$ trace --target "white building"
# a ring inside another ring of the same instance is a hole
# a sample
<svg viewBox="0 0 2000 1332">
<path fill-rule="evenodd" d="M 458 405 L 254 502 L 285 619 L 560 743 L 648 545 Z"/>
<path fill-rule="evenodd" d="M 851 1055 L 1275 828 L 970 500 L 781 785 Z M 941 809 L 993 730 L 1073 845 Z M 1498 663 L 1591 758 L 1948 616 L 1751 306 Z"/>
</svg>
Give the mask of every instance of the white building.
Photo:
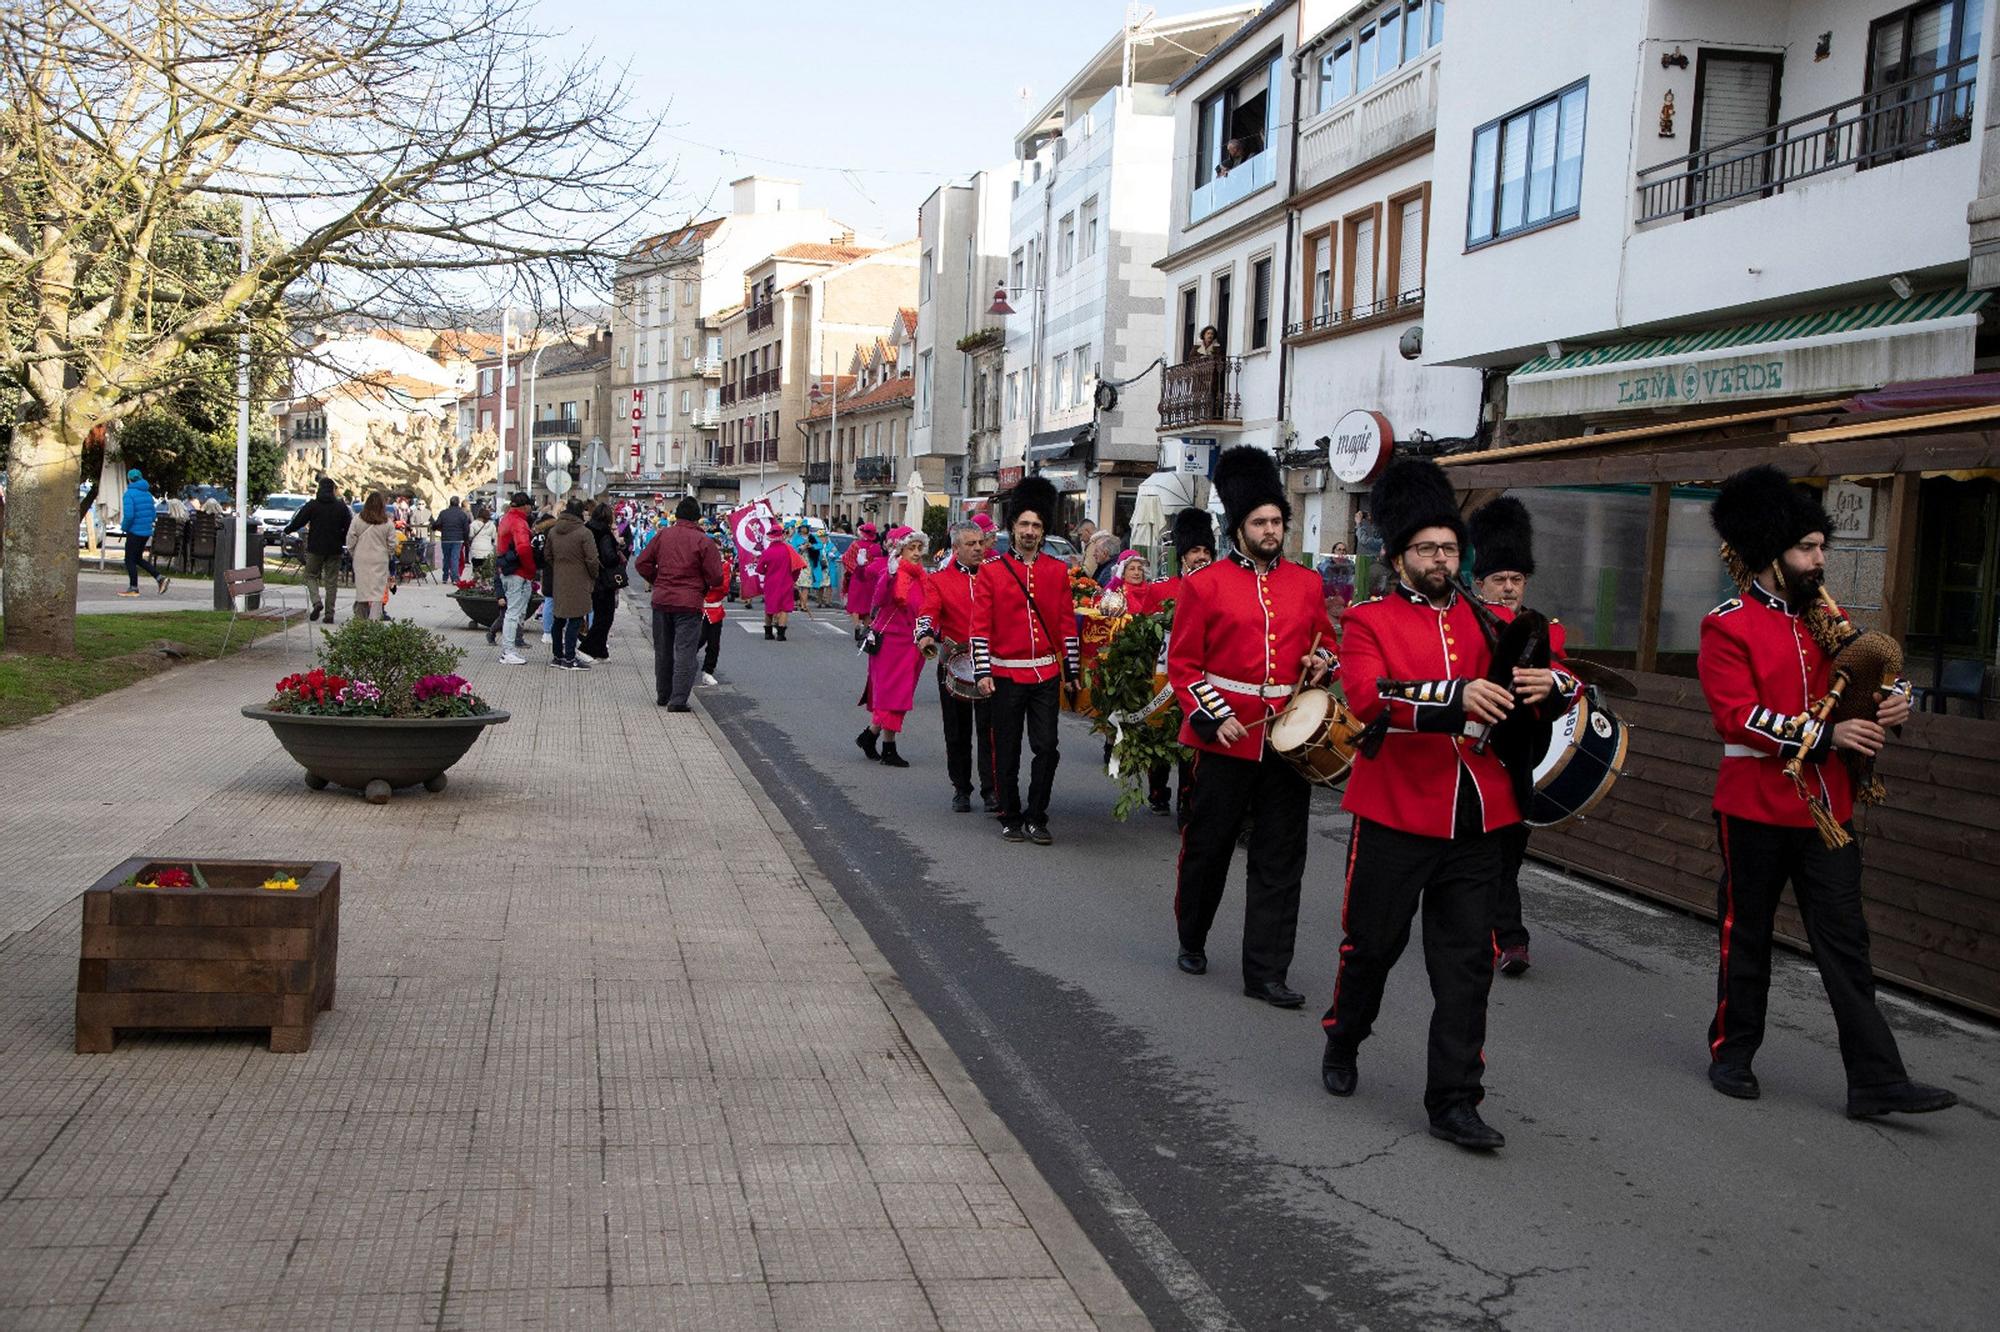
<svg viewBox="0 0 2000 1332">
<path fill-rule="evenodd" d="M 990 483 L 999 470 L 997 456 L 973 456 L 993 438 L 992 408 L 998 401 L 1000 319 L 988 313 L 995 289 L 1006 282 L 1012 183 L 1019 178 L 1018 163 L 974 174 L 968 181 L 942 186 L 925 201 L 919 212 L 920 269 L 913 373 L 916 378 L 916 406 L 910 440 L 911 454 L 925 488 L 960 500 L 975 492 L 975 473 Z"/>
<path fill-rule="evenodd" d="M 1260 6 L 1240 4 L 1171 19 L 1153 19 L 1112 39 L 1025 125 L 1014 146 L 1023 174 L 1010 213 L 1002 429 L 998 487 L 1006 489 L 1030 466 L 1049 478 L 1065 496 L 1064 529 L 1086 518 L 1127 531 L 1140 482 L 1154 471 L 1158 458 L 1156 374 L 1167 316 L 1166 280 L 1154 264 L 1167 253 L 1174 132 L 1167 87 L 1256 13 Z"/>
</svg>

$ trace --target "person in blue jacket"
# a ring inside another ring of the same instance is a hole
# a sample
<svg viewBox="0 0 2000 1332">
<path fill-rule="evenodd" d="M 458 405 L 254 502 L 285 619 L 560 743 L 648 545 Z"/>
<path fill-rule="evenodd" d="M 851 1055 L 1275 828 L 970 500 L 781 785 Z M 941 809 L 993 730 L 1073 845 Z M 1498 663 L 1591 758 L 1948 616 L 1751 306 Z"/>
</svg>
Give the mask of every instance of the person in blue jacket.
<svg viewBox="0 0 2000 1332">
<path fill-rule="evenodd" d="M 122 498 L 122 528 L 125 534 L 125 566 L 128 577 L 128 589 L 118 595 L 125 597 L 139 597 L 138 574 L 142 568 L 153 578 L 160 594 L 165 595 L 170 581 L 145 555 L 154 531 L 156 520 L 156 504 L 148 483 L 137 468 L 128 469 L 128 485 Z"/>
</svg>

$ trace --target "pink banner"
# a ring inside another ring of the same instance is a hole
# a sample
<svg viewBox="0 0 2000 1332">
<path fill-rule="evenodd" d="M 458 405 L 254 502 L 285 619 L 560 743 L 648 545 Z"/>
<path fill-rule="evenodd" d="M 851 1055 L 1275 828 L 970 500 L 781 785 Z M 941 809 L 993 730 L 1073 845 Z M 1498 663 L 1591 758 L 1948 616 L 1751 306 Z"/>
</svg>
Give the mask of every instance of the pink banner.
<svg viewBox="0 0 2000 1332">
<path fill-rule="evenodd" d="M 761 588 L 761 581 L 755 573 L 756 561 L 771 539 L 782 539 L 782 524 L 768 500 L 761 498 L 728 513 L 726 524 L 737 551 L 737 561 L 743 583 L 742 591 L 746 599 L 757 595 Z"/>
</svg>

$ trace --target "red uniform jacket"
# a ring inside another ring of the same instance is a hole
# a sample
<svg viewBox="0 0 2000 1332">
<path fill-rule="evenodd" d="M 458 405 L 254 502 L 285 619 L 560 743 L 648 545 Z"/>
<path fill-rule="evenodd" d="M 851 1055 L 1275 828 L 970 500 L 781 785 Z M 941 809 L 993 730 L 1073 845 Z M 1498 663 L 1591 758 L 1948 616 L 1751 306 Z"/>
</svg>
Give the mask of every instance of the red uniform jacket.
<svg viewBox="0 0 2000 1332">
<path fill-rule="evenodd" d="M 1455 594 L 1441 611 L 1407 586 L 1349 608 L 1343 615 L 1343 684 L 1349 709 L 1365 723 L 1386 715 L 1388 732 L 1374 757 L 1356 757 L 1342 804 L 1349 812 L 1402 831 L 1437 838 L 1453 837 L 1460 772 L 1471 775 L 1482 810 L 1482 831 L 1490 832 L 1517 823 L 1522 817 L 1506 769 L 1492 750 L 1474 752 L 1480 729 L 1475 722 L 1469 735 L 1463 695 L 1467 683 L 1487 675 L 1491 653 L 1478 614 L 1463 595 Z M 1558 668 L 1557 690 L 1541 708 L 1558 714 L 1573 702 L 1578 682 Z M 1376 688 L 1380 679 L 1420 683 L 1405 697 L 1384 695 Z M 1490 607 L 1503 622 L 1513 619 L 1511 610 Z"/>
<path fill-rule="evenodd" d="M 1831 662 L 1786 601 L 1753 584 L 1749 597 L 1726 601 L 1703 617 L 1697 671 L 1724 748 L 1712 806 L 1720 813 L 1779 826 L 1806 827 L 1814 823 L 1808 806 L 1782 768 L 1787 760 L 1804 750 L 1803 776 L 1809 793 L 1824 798 L 1832 815 L 1843 824 L 1852 817 L 1853 787 L 1846 764 L 1833 761 L 1831 728 L 1811 724 L 1805 713 L 1827 691 L 1831 678 Z"/>
<path fill-rule="evenodd" d="M 1067 564 L 1053 556 L 1040 552 L 1030 568 L 1011 552 L 984 564 L 975 585 L 970 642 L 977 679 L 993 677 L 1027 685 L 1055 679 L 1059 671 L 1067 678 L 1075 678 L 1080 668 L 1080 649 Z"/>
<path fill-rule="evenodd" d="M 946 562 L 931 574 L 927 582 L 925 601 L 916 623 L 916 637 L 933 636 L 966 645 L 972 637 L 973 604 L 979 575 L 979 568 L 968 569 L 949 556 Z"/>
<path fill-rule="evenodd" d="M 1168 676 L 1185 718 L 1179 741 L 1191 747 L 1253 761 L 1262 757 L 1267 730 L 1261 726 L 1229 746 L 1214 738 L 1221 724 L 1233 716 L 1247 724 L 1283 708 L 1299 679 L 1301 660 L 1319 637 L 1318 653 L 1336 668 L 1334 631 L 1326 612 L 1318 576 L 1282 558 L 1262 573 L 1249 558 L 1235 552 L 1181 579 L 1174 625 L 1168 644 Z"/>
</svg>

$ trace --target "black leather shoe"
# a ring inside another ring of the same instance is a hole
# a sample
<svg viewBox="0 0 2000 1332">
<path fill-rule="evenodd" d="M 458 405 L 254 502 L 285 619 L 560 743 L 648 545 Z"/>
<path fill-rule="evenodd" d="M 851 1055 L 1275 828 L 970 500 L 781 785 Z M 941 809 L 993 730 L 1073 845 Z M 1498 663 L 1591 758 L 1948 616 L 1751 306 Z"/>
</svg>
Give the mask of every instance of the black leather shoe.
<svg viewBox="0 0 2000 1332">
<path fill-rule="evenodd" d="M 666 709 L 671 713 L 690 713 L 692 709 L 690 704 L 683 703 L 679 704 L 669 703 Z"/>
<path fill-rule="evenodd" d="M 880 762 L 885 766 L 895 768 L 906 768 L 910 766 L 909 762 L 901 757 L 898 751 L 896 742 L 890 741 L 882 746 L 880 753 Z"/>
<path fill-rule="evenodd" d="M 1026 842 L 1026 834 L 1019 823 L 1007 823 L 1002 825 L 1001 834 L 1003 840 L 1014 843 Z"/>
<path fill-rule="evenodd" d="M 1905 1081 L 1878 1087 L 1849 1089 L 1846 1114 L 1851 1118 L 1873 1117 L 1893 1113 L 1927 1113 L 1951 1107 L 1959 1102 L 1954 1092 L 1911 1081 Z"/>
<path fill-rule="evenodd" d="M 1207 970 L 1207 960 L 1204 952 L 1184 948 L 1178 953 L 1177 964 L 1179 970 L 1189 975 L 1205 975 Z"/>
<path fill-rule="evenodd" d="M 951 806 L 952 811 L 956 813 L 964 813 L 971 812 L 971 804 L 970 795 L 963 793 L 956 793 L 953 798 Z"/>
<path fill-rule="evenodd" d="M 1296 1009 L 1303 1005 L 1304 995 L 1290 989 L 1278 981 L 1266 981 L 1255 984 L 1246 984 L 1243 991 L 1246 996 L 1258 999 L 1279 1008 Z"/>
<path fill-rule="evenodd" d="M 1724 1094 L 1738 1099 L 1753 1100 L 1760 1097 L 1760 1086 L 1755 1075 L 1747 1065 L 1721 1062 L 1711 1062 L 1708 1071 L 1709 1080 L 1715 1089 Z"/>
<path fill-rule="evenodd" d="M 881 756 L 878 750 L 876 733 L 870 728 L 865 728 L 856 738 L 856 744 L 871 761 L 879 761 Z"/>
<path fill-rule="evenodd" d="M 1472 1150 L 1492 1150 L 1504 1146 L 1505 1140 L 1502 1134 L 1485 1123 L 1474 1106 L 1468 1103 L 1459 1103 L 1443 1110 L 1430 1119 L 1429 1131 L 1432 1136 Z"/>
<path fill-rule="evenodd" d="M 997 798 L 990 794 L 983 794 L 981 798 L 984 812 L 991 814 L 1001 812 L 1001 805 Z"/>
<path fill-rule="evenodd" d="M 1053 839 L 1046 823 L 1032 823 L 1026 824 L 1025 835 L 1030 841 L 1039 846 L 1048 846 L 1052 844 Z"/>
<path fill-rule="evenodd" d="M 1353 1095 L 1359 1082 L 1355 1054 L 1338 1048 L 1329 1034 L 1322 1061 L 1322 1080 L 1325 1090 L 1332 1095 L 1346 1097 Z"/>
</svg>

